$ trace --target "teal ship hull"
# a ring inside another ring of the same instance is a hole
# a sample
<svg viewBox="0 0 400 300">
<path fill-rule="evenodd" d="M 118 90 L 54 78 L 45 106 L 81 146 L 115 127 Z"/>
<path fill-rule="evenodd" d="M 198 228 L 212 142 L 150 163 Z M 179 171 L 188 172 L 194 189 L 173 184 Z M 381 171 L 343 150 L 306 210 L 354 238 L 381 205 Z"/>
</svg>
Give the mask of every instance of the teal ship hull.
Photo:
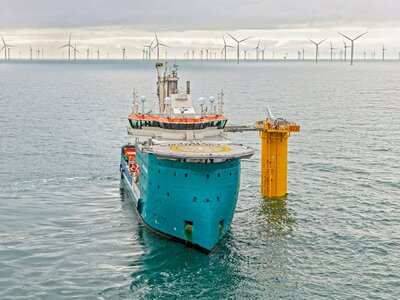
<svg viewBox="0 0 400 300">
<path fill-rule="evenodd" d="M 196 248 L 208 253 L 213 249 L 230 228 L 238 197 L 240 177 L 240 158 L 221 162 L 200 163 L 190 162 L 182 162 L 175 160 L 161 159 L 150 153 L 142 152 L 136 147 L 136 161 L 140 170 L 138 178 L 132 177 L 124 152 L 125 147 L 135 148 L 133 145 L 124 145 L 121 150 L 121 158 L 120 169 L 123 186 L 133 203 L 139 215 L 146 225 L 151 229 L 163 235 L 174 238 Z"/>
</svg>

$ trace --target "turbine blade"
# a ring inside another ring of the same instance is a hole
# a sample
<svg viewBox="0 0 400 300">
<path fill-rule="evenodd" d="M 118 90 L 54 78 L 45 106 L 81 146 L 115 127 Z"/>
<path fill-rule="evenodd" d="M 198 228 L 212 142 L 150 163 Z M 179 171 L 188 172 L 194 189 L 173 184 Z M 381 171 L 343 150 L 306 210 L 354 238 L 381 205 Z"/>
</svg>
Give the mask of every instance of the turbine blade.
<svg viewBox="0 0 400 300">
<path fill-rule="evenodd" d="M 161 43 L 158 45 L 166 47 L 171 48 L 171 46 L 164 44 Z"/>
<path fill-rule="evenodd" d="M 0 53 L 5 47 L 7 46 L 3 46 L 0 50 Z"/>
<path fill-rule="evenodd" d="M 309 41 L 316 45 L 317 45 L 317 43 L 310 39 L 308 39 Z"/>
<path fill-rule="evenodd" d="M 328 39 L 326 38 L 324 39 L 317 44 L 319 45 L 325 41 L 326 40 Z"/>
<path fill-rule="evenodd" d="M 158 40 L 157 33 L 155 31 L 155 37 L 158 45 L 159 40 L 158 42 Z"/>
<path fill-rule="evenodd" d="M 4 45 L 6 45 L 6 44 L 2 35 L 1 34 L 1 38 L 2 40 Z"/>
<path fill-rule="evenodd" d="M 351 39 L 347 36 L 339 32 L 337 33 L 339 34 L 351 41 Z"/>
<path fill-rule="evenodd" d="M 231 35 L 228 33 L 227 32 L 228 35 L 238 43 L 239 43 L 239 41 Z"/>
<path fill-rule="evenodd" d="M 239 41 L 239 43 L 240 43 L 253 37 L 253 36 L 246 38 Z"/>
<path fill-rule="evenodd" d="M 354 42 L 356 40 L 367 33 L 369 32 L 365 32 L 353 39 Z"/>
<path fill-rule="evenodd" d="M 70 46 L 68 43 L 67 45 L 66 45 L 59 47 L 59 49 Z"/>
</svg>

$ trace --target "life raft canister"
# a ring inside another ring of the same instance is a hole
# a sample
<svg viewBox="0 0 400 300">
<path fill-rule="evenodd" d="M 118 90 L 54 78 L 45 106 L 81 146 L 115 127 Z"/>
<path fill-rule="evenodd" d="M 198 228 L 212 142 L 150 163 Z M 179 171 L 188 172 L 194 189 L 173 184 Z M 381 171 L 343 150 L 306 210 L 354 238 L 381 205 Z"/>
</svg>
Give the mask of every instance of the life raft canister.
<svg viewBox="0 0 400 300">
<path fill-rule="evenodd" d="M 136 183 L 137 183 L 139 179 L 139 175 L 140 171 L 138 164 L 134 164 L 133 169 L 134 174 L 133 178 L 133 182 Z"/>
</svg>

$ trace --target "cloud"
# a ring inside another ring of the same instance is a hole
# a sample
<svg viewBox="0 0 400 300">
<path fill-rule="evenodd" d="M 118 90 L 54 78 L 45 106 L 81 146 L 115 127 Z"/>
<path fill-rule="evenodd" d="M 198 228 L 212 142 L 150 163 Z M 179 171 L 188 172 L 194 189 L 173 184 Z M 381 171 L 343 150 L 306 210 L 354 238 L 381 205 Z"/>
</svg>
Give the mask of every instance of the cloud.
<svg viewBox="0 0 400 300">
<path fill-rule="evenodd" d="M 216 0 L 212 1 L 186 0 L 144 0 L 140 1 L 124 0 L 107 1 L 101 0 L 71 1 L 43 0 L 13 0 L 1 5 L 0 18 L 0 28 L 74 28 L 104 26 L 127 26 L 140 30 L 152 31 L 223 30 L 303 28 L 349 26 L 375 27 L 390 24 L 399 24 L 398 12 L 400 11 L 400 2 L 393 0 L 380 1 L 366 0 L 338 0 L 334 1 L 296 0 L 271 0 L 267 1 L 253 0 L 242 1 L 236 0 Z"/>
</svg>

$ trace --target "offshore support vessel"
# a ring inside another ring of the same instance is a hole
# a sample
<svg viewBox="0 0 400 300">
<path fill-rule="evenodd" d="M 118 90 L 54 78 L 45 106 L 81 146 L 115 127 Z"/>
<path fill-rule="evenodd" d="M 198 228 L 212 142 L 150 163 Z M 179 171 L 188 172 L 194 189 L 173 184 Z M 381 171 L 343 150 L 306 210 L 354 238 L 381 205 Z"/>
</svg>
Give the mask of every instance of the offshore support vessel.
<svg viewBox="0 0 400 300">
<path fill-rule="evenodd" d="M 132 113 L 129 117 L 128 134 L 134 136 L 134 142 L 122 146 L 120 167 L 122 188 L 126 190 L 142 220 L 151 229 L 166 236 L 174 238 L 206 252 L 210 252 L 227 232 L 230 228 L 238 197 L 240 180 L 241 159 L 253 156 L 254 150 L 249 147 L 234 143 L 227 138 L 224 128 L 228 120 L 223 114 L 223 92 L 219 93 L 218 98 L 209 97 L 210 106 L 205 107 L 205 100 L 202 96 L 198 100 L 200 111 L 196 111 L 192 103 L 189 80 L 184 91 L 178 90 L 178 72 L 176 64 L 171 70 L 166 63 L 156 63 L 157 75 L 157 90 L 159 109 L 159 114 L 145 113 L 145 103 L 146 99 L 143 95 L 138 99 L 136 92 L 133 93 L 132 106 Z"/>
</svg>

